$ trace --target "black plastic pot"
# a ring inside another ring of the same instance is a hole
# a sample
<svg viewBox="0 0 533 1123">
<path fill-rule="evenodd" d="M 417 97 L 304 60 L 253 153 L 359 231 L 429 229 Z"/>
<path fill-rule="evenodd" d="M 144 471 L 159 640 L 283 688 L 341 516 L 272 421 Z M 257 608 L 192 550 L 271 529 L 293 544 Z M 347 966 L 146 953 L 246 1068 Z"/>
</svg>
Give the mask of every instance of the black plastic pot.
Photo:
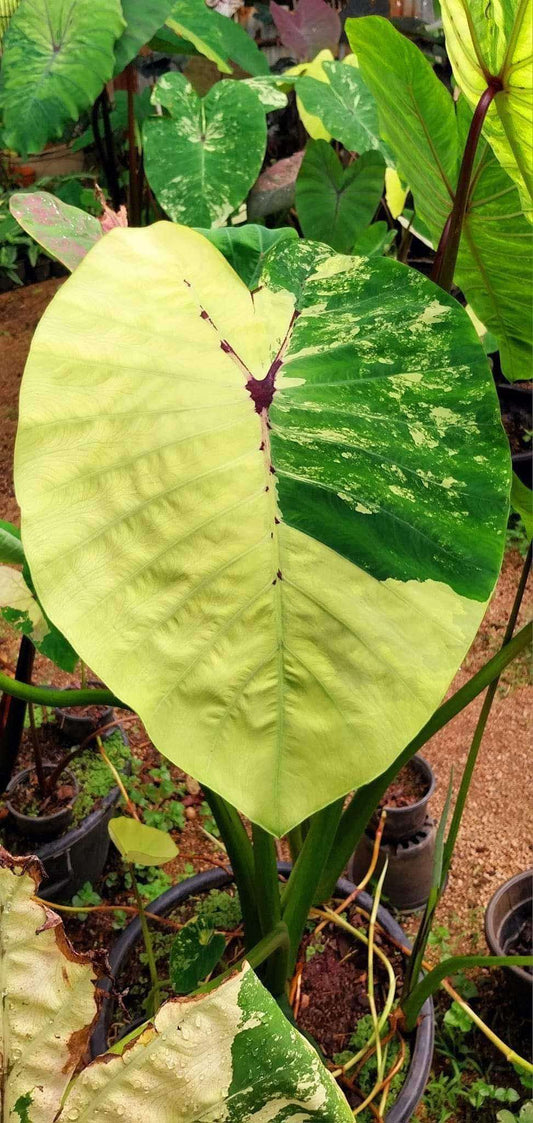
<svg viewBox="0 0 533 1123">
<path fill-rule="evenodd" d="M 388 902 L 395 908 L 403 912 L 411 912 L 422 908 L 428 899 L 431 888 L 436 836 L 435 822 L 428 817 L 411 837 L 388 841 L 380 845 L 375 875 L 380 875 L 386 858 L 388 862 L 387 870 L 383 884 L 383 893 Z M 374 839 L 365 832 L 348 866 L 348 871 L 355 884 L 359 883 L 369 867 L 374 847 Z"/>
<path fill-rule="evenodd" d="M 114 720 L 114 709 L 110 706 L 105 708 L 104 712 L 97 720 L 93 716 L 81 715 L 69 712 L 64 708 L 54 708 L 54 713 L 59 727 L 66 738 L 74 745 L 80 744 L 101 726 L 107 725 Z M 87 684 L 92 687 L 101 687 L 102 683 L 91 681 Z M 109 737 L 113 730 L 106 730 L 102 736 L 103 740 Z"/>
<path fill-rule="evenodd" d="M 394 841 L 411 838 L 422 828 L 428 813 L 428 803 L 435 789 L 435 775 L 429 762 L 420 754 L 416 754 L 409 763 L 427 786 L 426 794 L 418 801 L 405 807 L 386 807 L 387 813 L 382 839 L 383 842 Z M 369 828 L 376 829 L 379 816 L 374 815 Z"/>
<path fill-rule="evenodd" d="M 533 868 L 515 876 L 499 887 L 488 904 L 485 915 L 485 934 L 487 943 L 492 954 L 497 955 L 511 954 L 513 942 L 517 937 L 523 924 L 531 918 L 533 910 Z M 533 974 L 523 968 L 515 966 L 506 969 L 511 972 L 521 996 L 527 1002 L 530 1009 L 533 992 Z"/>
<path fill-rule="evenodd" d="M 5 804 L 9 812 L 11 823 L 20 834 L 35 839 L 47 839 L 54 838 L 64 830 L 72 820 L 74 805 L 79 792 L 79 788 L 76 778 L 70 770 L 65 769 L 61 777 L 67 777 L 74 790 L 74 795 L 70 803 L 59 811 L 48 815 L 30 816 L 19 811 L 12 803 L 10 799 L 19 785 L 23 784 L 34 770 L 31 766 L 15 775 L 11 780 L 6 790 Z M 42 769 L 46 773 L 52 773 L 56 766 L 44 764 Z"/>
<path fill-rule="evenodd" d="M 406 1079 L 399 1096 L 386 1115 L 386 1123 L 410 1123 L 413 1113 L 423 1094 L 431 1068 L 434 1040 L 434 1013 L 432 1000 L 428 998 L 422 1009 L 418 1027 L 413 1036 L 410 1063 Z M 115 1009 L 115 1000 L 110 993 L 113 979 L 117 978 L 133 947 L 141 938 L 140 921 L 136 917 L 127 927 L 118 939 L 112 950 L 109 958 L 111 978 L 101 985 L 104 996 L 100 1015 L 91 1039 L 91 1051 L 93 1058 L 107 1051 L 109 1030 Z M 219 868 L 200 873 L 171 888 L 148 906 L 149 911 L 159 915 L 167 915 L 190 897 L 225 887 L 232 883 L 232 876 Z M 385 909 L 380 906 L 377 918 L 384 930 L 394 939 L 408 945 L 408 941 L 397 923 Z M 346 898 L 353 890 L 355 885 L 346 879 L 340 879 L 336 886 L 335 895 Z M 370 911 L 372 904 L 371 898 L 361 891 L 357 901 L 365 910 Z M 280 862 L 277 868 L 282 875 L 289 875 L 291 868 L 290 863 Z"/>
</svg>

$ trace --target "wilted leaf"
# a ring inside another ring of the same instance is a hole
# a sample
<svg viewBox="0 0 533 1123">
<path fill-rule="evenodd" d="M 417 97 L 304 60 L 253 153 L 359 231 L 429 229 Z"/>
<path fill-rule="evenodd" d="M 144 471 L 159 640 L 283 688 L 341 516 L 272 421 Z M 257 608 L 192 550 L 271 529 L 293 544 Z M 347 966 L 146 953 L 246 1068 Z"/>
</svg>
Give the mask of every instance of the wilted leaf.
<svg viewBox="0 0 533 1123">
<path fill-rule="evenodd" d="M 108 829 L 111 839 L 125 862 L 141 865 L 154 866 L 163 865 L 177 856 L 178 849 L 169 833 L 156 828 L 147 826 L 128 816 L 119 816 L 110 820 Z"/>
</svg>

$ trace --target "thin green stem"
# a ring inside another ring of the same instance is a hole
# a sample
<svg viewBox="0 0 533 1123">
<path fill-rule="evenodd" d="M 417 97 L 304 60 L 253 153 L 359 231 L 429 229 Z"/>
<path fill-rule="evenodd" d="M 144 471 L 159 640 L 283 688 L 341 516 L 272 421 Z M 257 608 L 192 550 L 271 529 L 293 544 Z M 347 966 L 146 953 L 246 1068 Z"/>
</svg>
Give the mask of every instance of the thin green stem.
<svg viewBox="0 0 533 1123">
<path fill-rule="evenodd" d="M 132 882 L 132 887 L 137 907 L 149 970 L 152 987 L 154 1014 L 160 1006 L 160 985 L 154 952 L 152 939 L 146 916 L 144 905 L 139 889 L 137 880 L 133 864 L 129 863 L 128 866 Z"/>
<path fill-rule="evenodd" d="M 473 774 L 482 740 L 500 679 L 500 674 L 489 685 L 478 720 L 463 773 L 444 850 L 441 880 L 442 887 L 449 870 Z M 530 570 L 532 558 L 532 544 L 530 543 L 524 563 L 513 606 L 508 620 L 502 644 L 502 650 L 510 643 L 519 614 Z"/>
<path fill-rule="evenodd" d="M 402 1002 L 402 1006 L 408 1031 L 412 1031 L 415 1027 L 419 1013 L 424 1003 L 438 988 L 447 977 L 461 970 L 476 967 L 493 967 L 510 966 L 533 967 L 533 956 L 521 955 L 507 956 L 475 955 L 473 956 L 458 956 L 447 958 L 422 977 L 406 999 Z M 533 1064 L 530 1069 L 533 1073 Z"/>
<path fill-rule="evenodd" d="M 239 960 L 224 972 L 199 987 L 195 994 L 206 993 L 215 989 L 224 981 L 236 973 L 246 961 L 252 968 L 257 969 L 265 960 L 274 955 L 279 950 L 284 950 L 286 956 L 289 950 L 289 940 L 288 929 L 284 922 L 280 921 L 271 932 L 265 936 Z"/>
<path fill-rule="evenodd" d="M 446 725 L 478 696 L 494 678 L 498 677 L 510 662 L 531 643 L 533 628 L 530 622 L 463 686 L 438 708 L 426 724 L 386 771 L 370 783 L 358 789 L 342 816 L 318 887 L 316 901 L 324 901 L 330 897 L 337 881 L 359 841 L 374 811 L 388 787 L 399 771 L 431 737 Z"/>
<path fill-rule="evenodd" d="M 53 707 L 99 705 L 111 706 L 127 709 L 132 709 L 106 689 L 97 688 L 84 690 L 70 689 L 66 690 L 35 686 L 12 678 L 0 671 L 0 689 L 9 695 L 27 702 Z"/>
<path fill-rule="evenodd" d="M 288 926 L 291 948 L 288 964 L 288 976 L 292 975 L 296 961 L 300 942 L 310 909 L 316 896 L 317 885 L 320 878 L 342 814 L 343 800 L 339 799 L 310 818 L 310 826 L 301 851 L 290 875 L 282 900 L 282 917 Z"/>
<path fill-rule="evenodd" d="M 297 861 L 303 845 L 304 839 L 301 824 L 300 824 L 287 833 L 287 839 L 293 864 Z"/>
<path fill-rule="evenodd" d="M 256 894 L 254 856 L 252 846 L 237 810 L 219 795 L 208 788 L 203 787 L 203 792 L 219 830 L 230 861 L 240 901 L 243 919 L 245 948 L 250 948 L 257 944 L 262 934 Z"/>
<path fill-rule="evenodd" d="M 367 958 L 368 968 L 368 977 L 367 992 L 376 1045 L 376 1081 L 379 1086 L 383 1080 L 383 1062 L 379 1020 L 376 1007 L 374 988 L 374 940 L 377 915 L 383 885 L 389 861 L 386 860 L 380 875 L 373 900 L 369 924 L 368 939 L 368 954 Z"/>
<path fill-rule="evenodd" d="M 28 711 L 30 730 L 30 737 L 32 746 L 34 761 L 40 795 L 43 800 L 47 796 L 47 785 L 37 727 L 36 726 L 34 708 L 33 704 L 29 702 Z"/>
</svg>

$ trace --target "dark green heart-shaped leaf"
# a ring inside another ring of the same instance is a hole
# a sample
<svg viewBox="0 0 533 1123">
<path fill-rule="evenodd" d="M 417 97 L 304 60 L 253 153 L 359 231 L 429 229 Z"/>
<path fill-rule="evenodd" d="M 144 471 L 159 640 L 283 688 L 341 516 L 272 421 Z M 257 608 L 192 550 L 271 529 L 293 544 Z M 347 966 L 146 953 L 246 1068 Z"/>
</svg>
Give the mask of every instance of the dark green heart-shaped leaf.
<svg viewBox="0 0 533 1123">
<path fill-rule="evenodd" d="M 169 971 L 172 988 L 177 995 L 185 995 L 196 989 L 200 982 L 210 974 L 219 961 L 225 950 L 225 938 L 223 934 L 214 932 L 213 928 L 200 918 L 185 926 L 176 936 L 171 947 L 169 961 Z"/>
<path fill-rule="evenodd" d="M 345 169 L 331 146 L 323 140 L 308 142 L 296 184 L 296 203 L 299 221 L 305 236 L 327 244 L 339 252 L 350 253 L 356 238 L 370 222 L 379 204 L 384 184 L 385 163 L 379 152 L 366 152 Z"/>
<path fill-rule="evenodd" d="M 40 151 L 48 141 L 60 137 L 67 122 L 78 118 L 81 111 L 91 106 L 113 73 L 115 41 L 125 27 L 120 0 L 22 0 L 12 18 L 4 39 L 0 104 L 3 111 L 3 139 L 5 145 L 24 155 Z"/>
<path fill-rule="evenodd" d="M 275 834 L 282 833 L 311 813 L 384 771 L 435 710 L 473 638 L 496 579 L 504 546 L 510 479 L 508 447 L 489 366 L 470 319 L 458 303 L 417 272 L 387 258 L 343 257 L 313 243 L 281 241 L 269 252 L 257 291 L 252 295 L 214 246 L 191 229 L 162 222 L 145 229 L 116 229 L 98 242 L 54 298 L 40 323 L 23 379 L 16 456 L 16 483 L 24 527 L 24 543 L 39 597 L 88 665 L 139 714 L 160 751 Z"/>
<path fill-rule="evenodd" d="M 297 240 L 298 235 L 295 229 L 291 227 L 272 229 L 258 225 L 248 224 L 241 227 L 226 227 L 210 230 L 201 228 L 198 232 L 202 234 L 221 252 L 237 274 L 250 290 L 255 289 L 259 281 L 266 255 L 280 240 Z"/>
<path fill-rule="evenodd" d="M 144 125 L 144 153 L 147 178 L 165 212 L 173 219 L 194 226 L 221 225 L 234 209 L 241 204 L 260 171 L 266 144 L 266 124 L 264 111 L 256 94 L 242 82 L 228 81 L 215 84 L 204 99 L 200 99 L 182 74 L 170 73 L 161 78 L 154 91 L 153 100 L 159 102 L 168 112 L 167 116 L 149 118 Z"/>
</svg>

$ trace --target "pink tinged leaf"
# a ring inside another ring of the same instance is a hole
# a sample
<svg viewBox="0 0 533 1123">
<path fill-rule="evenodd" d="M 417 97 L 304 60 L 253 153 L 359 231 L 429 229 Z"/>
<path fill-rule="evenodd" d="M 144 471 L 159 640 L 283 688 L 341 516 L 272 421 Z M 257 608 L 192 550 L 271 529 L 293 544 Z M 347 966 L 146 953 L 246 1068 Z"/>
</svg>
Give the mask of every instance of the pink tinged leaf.
<svg viewBox="0 0 533 1123">
<path fill-rule="evenodd" d="M 99 221 L 101 225 L 102 233 L 105 233 L 116 227 L 128 227 L 128 221 L 126 206 L 121 205 L 117 212 L 108 206 L 103 192 L 97 183 L 94 190 L 103 209 L 103 214 L 99 216 Z"/>
<path fill-rule="evenodd" d="M 322 49 L 330 49 L 335 55 L 341 32 L 341 24 L 339 14 L 324 0 L 299 0 L 293 12 L 271 0 L 270 10 L 282 43 L 290 50 L 292 55 L 299 61 L 311 61 Z"/>
<path fill-rule="evenodd" d="M 10 200 L 10 212 L 22 228 L 52 256 L 72 272 L 102 235 L 100 225 L 97 219 L 76 207 L 66 204 L 48 192 L 15 193 Z"/>
</svg>

